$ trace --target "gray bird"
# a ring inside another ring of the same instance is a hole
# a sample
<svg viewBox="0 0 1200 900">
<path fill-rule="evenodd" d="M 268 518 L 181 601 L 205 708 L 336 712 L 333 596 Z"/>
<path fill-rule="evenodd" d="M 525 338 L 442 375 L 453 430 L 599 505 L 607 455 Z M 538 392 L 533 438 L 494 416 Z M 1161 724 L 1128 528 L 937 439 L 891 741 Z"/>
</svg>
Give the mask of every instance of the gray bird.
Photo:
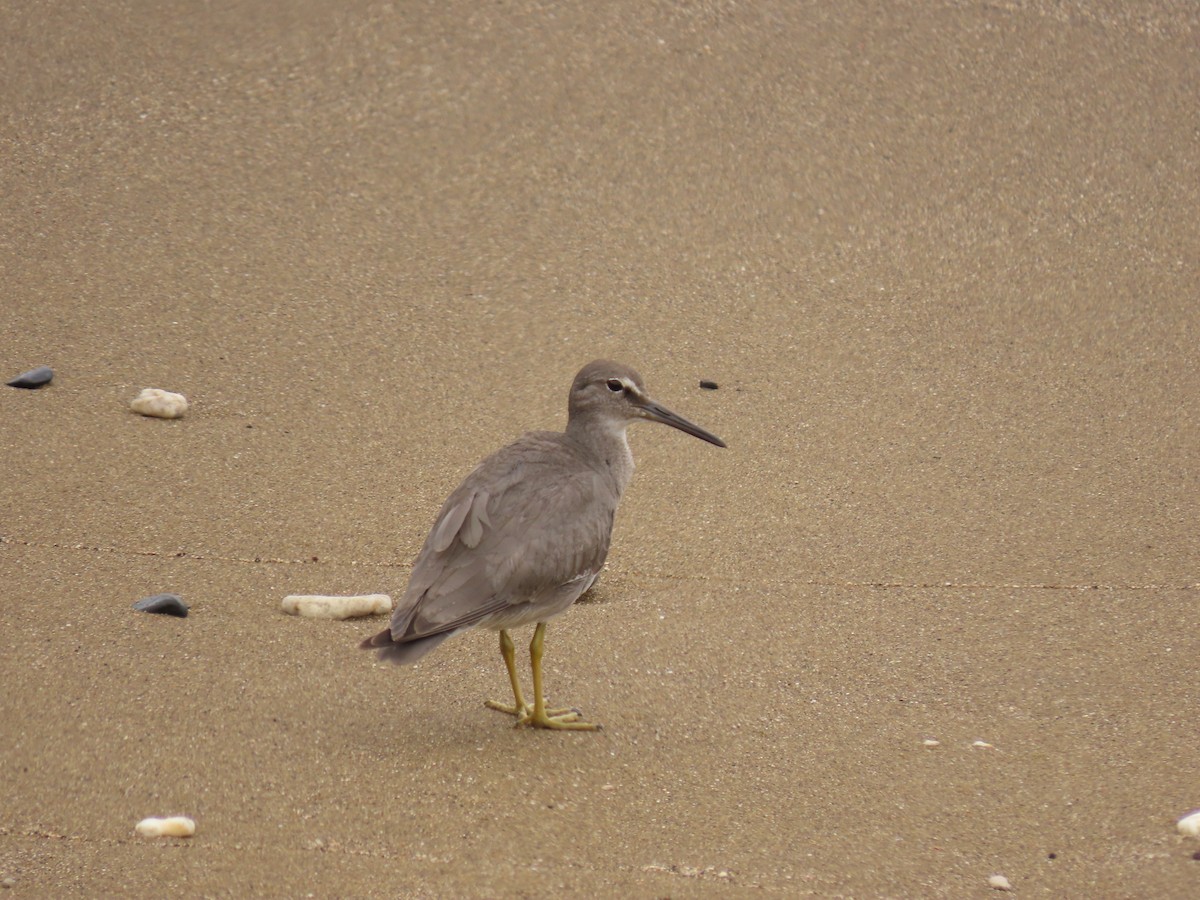
<svg viewBox="0 0 1200 900">
<path fill-rule="evenodd" d="M 720 447 L 727 446 L 719 438 L 651 400 L 640 376 L 631 367 L 600 359 L 582 367 L 571 385 L 566 432 L 530 432 L 485 459 L 446 500 L 413 566 L 408 588 L 392 614 L 389 627 L 362 642 L 362 649 L 379 649 L 378 658 L 400 664 L 413 663 L 455 634 L 481 625 L 499 631 L 500 648 L 510 679 L 515 702 L 511 705 L 488 700 L 487 706 L 517 717 L 517 724 L 552 729 L 596 730 L 597 724 L 581 721 L 577 709 L 546 709 L 541 666 L 546 621 L 566 611 L 596 580 L 609 550 L 615 511 L 635 468 L 625 431 L 632 422 L 643 419 L 666 424 Z M 532 706 L 525 702 L 516 669 L 514 646 L 509 629 L 536 622 L 530 653 L 534 697 Z"/>
</svg>

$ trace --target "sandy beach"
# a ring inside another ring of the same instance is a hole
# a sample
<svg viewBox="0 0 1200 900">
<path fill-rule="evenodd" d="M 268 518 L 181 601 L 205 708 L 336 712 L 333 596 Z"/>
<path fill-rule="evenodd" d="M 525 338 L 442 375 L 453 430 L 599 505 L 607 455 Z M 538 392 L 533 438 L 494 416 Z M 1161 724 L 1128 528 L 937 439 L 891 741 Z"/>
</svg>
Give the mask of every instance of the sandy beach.
<svg viewBox="0 0 1200 900">
<path fill-rule="evenodd" d="M 1200 139 L 1200 11 L 1186 3 L 995 2 L 604 4 L 305 3 L 14 5 L 0 29 L 0 364 L 0 383 L 43 363 L 56 375 L 39 390 L 0 387 L 0 893 L 5 897 L 990 897 L 999 874 L 1019 897 L 1185 898 L 1200 896 L 1200 841 L 1177 834 L 1176 819 L 1200 805 Z M 509 691 L 493 632 L 461 634 L 411 669 L 380 665 L 356 645 L 386 620 L 321 621 L 282 614 L 285 594 L 400 594 L 440 503 L 481 458 L 526 430 L 563 428 L 571 376 L 597 356 L 634 365 L 659 401 L 726 439 L 725 451 L 656 424 L 630 430 L 637 466 L 599 585 L 547 629 L 546 672 L 550 699 L 581 708 L 601 733 L 522 730 L 482 704 Z M 146 386 L 185 393 L 192 407 L 177 421 L 138 416 L 128 404 Z M 191 839 L 138 837 L 138 820 L 180 813 L 197 822 Z M 134 612 L 132 602 L 172 591 L 192 607 L 186 619 Z"/>
</svg>

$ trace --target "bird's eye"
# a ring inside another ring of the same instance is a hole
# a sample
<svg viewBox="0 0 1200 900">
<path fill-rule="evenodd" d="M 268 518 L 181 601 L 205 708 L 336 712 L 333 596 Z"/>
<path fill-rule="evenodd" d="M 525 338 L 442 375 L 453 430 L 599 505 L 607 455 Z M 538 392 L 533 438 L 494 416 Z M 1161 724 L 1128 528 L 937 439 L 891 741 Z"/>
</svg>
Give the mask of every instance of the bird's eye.
<svg viewBox="0 0 1200 900">
<path fill-rule="evenodd" d="M 618 379 L 609 379 L 606 384 L 609 390 L 615 393 L 620 392 L 624 390 L 624 384 Z"/>
</svg>

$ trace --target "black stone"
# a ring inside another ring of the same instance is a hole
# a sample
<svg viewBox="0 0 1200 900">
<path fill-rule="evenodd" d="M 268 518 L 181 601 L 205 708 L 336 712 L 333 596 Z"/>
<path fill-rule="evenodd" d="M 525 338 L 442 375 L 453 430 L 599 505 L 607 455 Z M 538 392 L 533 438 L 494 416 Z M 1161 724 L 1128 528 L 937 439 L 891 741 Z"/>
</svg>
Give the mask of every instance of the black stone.
<svg viewBox="0 0 1200 900">
<path fill-rule="evenodd" d="M 153 595 L 133 603 L 133 608 L 140 611 L 184 617 L 188 615 L 189 608 L 178 595 L 167 593 Z"/>
<path fill-rule="evenodd" d="M 699 385 L 702 389 L 711 390 L 717 390 L 719 386 L 715 381 L 707 380 L 700 380 Z"/>
<path fill-rule="evenodd" d="M 42 387 L 50 382 L 53 377 L 53 370 L 48 366 L 43 365 L 27 371 L 7 382 L 8 386 L 31 389 Z"/>
</svg>

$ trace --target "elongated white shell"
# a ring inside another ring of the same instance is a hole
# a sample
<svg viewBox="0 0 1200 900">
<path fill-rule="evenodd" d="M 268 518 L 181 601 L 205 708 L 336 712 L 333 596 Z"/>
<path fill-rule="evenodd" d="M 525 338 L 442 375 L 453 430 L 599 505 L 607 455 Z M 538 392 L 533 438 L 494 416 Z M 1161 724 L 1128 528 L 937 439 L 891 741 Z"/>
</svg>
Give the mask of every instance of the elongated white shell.
<svg viewBox="0 0 1200 900">
<path fill-rule="evenodd" d="M 354 596 L 298 595 L 289 595 L 283 599 L 282 608 L 285 613 L 316 618 L 341 619 L 390 613 L 392 608 L 391 596 L 384 594 Z"/>
<path fill-rule="evenodd" d="M 1180 833 L 1186 836 L 1200 838 L 1200 808 L 1187 814 L 1178 820 L 1177 824 L 1177 828 Z"/>
<path fill-rule="evenodd" d="M 176 816 L 164 818 L 149 817 L 137 823 L 136 830 L 138 834 L 147 837 L 169 836 L 176 837 L 189 837 L 194 836 L 196 828 L 194 820 L 183 816 Z"/>
<path fill-rule="evenodd" d="M 145 388 L 130 404 L 132 410 L 145 416 L 164 418 L 181 418 L 188 409 L 188 402 L 184 395 L 154 388 Z"/>
</svg>

